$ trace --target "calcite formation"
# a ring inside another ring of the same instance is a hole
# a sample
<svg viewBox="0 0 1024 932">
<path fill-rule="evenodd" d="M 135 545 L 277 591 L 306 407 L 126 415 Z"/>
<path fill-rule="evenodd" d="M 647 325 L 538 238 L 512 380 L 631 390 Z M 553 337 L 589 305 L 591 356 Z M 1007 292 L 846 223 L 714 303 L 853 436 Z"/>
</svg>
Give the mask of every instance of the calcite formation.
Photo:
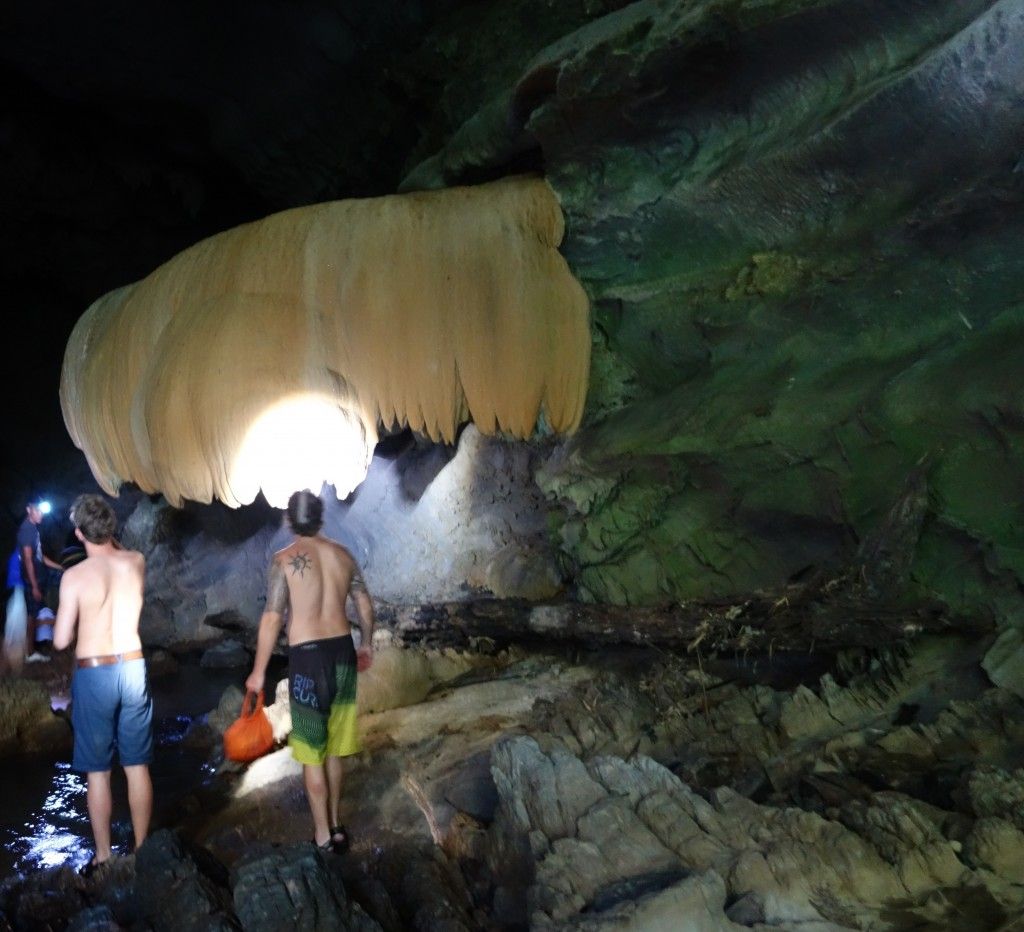
<svg viewBox="0 0 1024 932">
<path fill-rule="evenodd" d="M 460 424 L 470 419 L 485 433 L 529 437 L 542 414 L 553 431 L 573 431 L 582 417 L 590 353 L 587 297 L 557 250 L 563 231 L 562 214 L 551 188 L 541 179 L 523 177 L 442 192 L 334 202 L 287 211 L 201 241 L 135 284 L 110 292 L 92 305 L 78 323 L 66 348 L 60 398 L 68 430 L 103 488 L 113 494 L 128 480 L 179 505 L 183 499 L 239 505 L 253 501 L 261 489 L 270 502 L 281 505 L 293 489 L 332 483 L 343 496 L 363 479 L 381 426 L 407 425 L 435 440 L 452 441 Z"/>
</svg>

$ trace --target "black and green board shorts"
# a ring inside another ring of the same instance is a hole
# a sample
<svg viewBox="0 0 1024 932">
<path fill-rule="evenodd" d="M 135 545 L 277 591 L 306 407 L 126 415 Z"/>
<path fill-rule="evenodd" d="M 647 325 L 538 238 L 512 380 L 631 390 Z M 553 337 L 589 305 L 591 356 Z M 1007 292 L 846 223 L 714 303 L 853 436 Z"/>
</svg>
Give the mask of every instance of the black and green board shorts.
<svg viewBox="0 0 1024 932">
<path fill-rule="evenodd" d="M 351 634 L 343 636 L 311 641 L 291 646 L 289 650 L 289 686 L 292 727 L 289 743 L 296 760 L 303 764 L 320 765 L 329 756 L 350 756 L 360 750 L 357 722 L 357 677 L 356 652 Z"/>
</svg>

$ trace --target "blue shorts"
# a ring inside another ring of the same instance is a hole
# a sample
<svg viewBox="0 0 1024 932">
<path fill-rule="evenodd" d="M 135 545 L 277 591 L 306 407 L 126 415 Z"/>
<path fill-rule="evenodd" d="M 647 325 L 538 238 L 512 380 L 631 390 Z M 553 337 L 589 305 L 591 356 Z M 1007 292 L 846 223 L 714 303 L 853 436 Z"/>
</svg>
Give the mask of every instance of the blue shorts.
<svg viewBox="0 0 1024 932">
<path fill-rule="evenodd" d="M 152 757 L 152 701 L 149 694 L 145 659 L 140 658 L 107 665 L 75 669 L 72 684 L 72 722 L 74 737 L 73 769 L 86 772 L 110 771 L 116 746 L 122 766 L 148 764 Z"/>
</svg>

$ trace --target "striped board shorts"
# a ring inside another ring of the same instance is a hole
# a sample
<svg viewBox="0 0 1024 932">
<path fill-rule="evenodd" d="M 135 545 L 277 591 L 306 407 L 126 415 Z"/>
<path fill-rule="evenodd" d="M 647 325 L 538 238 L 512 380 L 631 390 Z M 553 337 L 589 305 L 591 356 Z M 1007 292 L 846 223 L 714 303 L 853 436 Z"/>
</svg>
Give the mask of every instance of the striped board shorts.
<svg viewBox="0 0 1024 932">
<path fill-rule="evenodd" d="M 360 751 L 356 704 L 357 682 L 356 654 L 352 635 L 310 641 L 289 647 L 289 687 L 292 727 L 289 742 L 294 758 L 302 764 L 321 765 L 327 756 L 345 757 Z"/>
</svg>

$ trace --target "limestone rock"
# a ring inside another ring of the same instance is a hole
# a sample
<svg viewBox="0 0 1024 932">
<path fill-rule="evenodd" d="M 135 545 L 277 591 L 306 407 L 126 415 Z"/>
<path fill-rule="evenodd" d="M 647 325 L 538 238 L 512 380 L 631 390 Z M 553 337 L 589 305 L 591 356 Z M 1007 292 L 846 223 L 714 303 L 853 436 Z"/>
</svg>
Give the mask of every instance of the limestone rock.
<svg viewBox="0 0 1024 932">
<path fill-rule="evenodd" d="M 83 910 L 75 916 L 67 926 L 67 932 L 118 932 L 123 928 L 115 920 L 112 912 L 107 905 L 99 905 Z"/>
<path fill-rule="evenodd" d="M 221 669 L 240 668 L 248 666 L 251 662 L 250 654 L 239 641 L 232 639 L 227 639 L 209 648 L 203 654 L 200 661 L 200 667 L 211 669 Z"/>
<path fill-rule="evenodd" d="M 366 916 L 360 907 L 349 900 L 341 876 L 329 860 L 310 843 L 285 846 L 244 859 L 234 867 L 232 884 L 235 909 L 244 929 L 254 932 L 275 932 L 283 928 L 293 928 L 302 932 L 332 932 L 336 930 L 352 930 L 356 932 L 372 932 L 380 929 L 379 924 Z"/>
<path fill-rule="evenodd" d="M 1019 627 L 1008 627 L 1001 633 L 984 658 L 983 667 L 994 684 L 1012 691 L 1024 699 L 1024 637 Z"/>
<path fill-rule="evenodd" d="M 239 686 L 231 685 L 225 688 L 217 707 L 207 715 L 207 724 L 220 736 L 239 717 L 245 697 L 243 690 Z"/>
<path fill-rule="evenodd" d="M 982 818 L 993 817 L 1007 819 L 1024 832 L 1024 768 L 1012 772 L 989 766 L 982 766 L 975 769 L 968 778 L 968 791 L 972 807 L 976 815 Z"/>
<path fill-rule="evenodd" d="M 946 812 L 896 793 L 874 793 L 869 802 L 853 801 L 840 810 L 840 822 L 797 809 L 761 806 L 724 787 L 705 798 L 649 758 L 596 758 L 586 764 L 556 749 L 545 755 L 531 738 L 513 738 L 495 745 L 491 760 L 500 801 L 490 840 L 495 849 L 532 859 L 532 870 L 518 869 L 535 927 L 596 922 L 601 905 L 612 899 L 623 916 L 638 914 L 670 893 L 644 890 L 651 878 L 677 878 L 692 870 L 702 885 L 708 928 L 732 928 L 732 921 L 723 913 L 725 895 L 708 896 L 705 887 L 716 876 L 724 880 L 728 896 L 749 899 L 751 920 L 786 927 L 814 929 L 861 927 L 889 905 L 914 903 L 938 921 L 943 914 L 936 891 L 969 888 L 985 880 L 959 859 L 960 843 L 946 837 Z M 977 859 L 1006 880 L 1013 875 L 1019 832 L 1013 825 L 978 824 L 968 847 Z M 565 795 L 555 804 L 548 789 L 564 775 Z"/>
<path fill-rule="evenodd" d="M 155 678 L 167 676 L 172 676 L 178 669 L 178 662 L 171 653 L 165 650 L 158 649 L 149 653 L 146 658 L 147 672 L 151 678 Z"/>
<path fill-rule="evenodd" d="M 150 836 L 135 854 L 135 898 L 146 918 L 157 932 L 227 932 L 238 928 L 226 888 L 227 872 L 207 851 L 187 844 L 171 830 L 161 830 Z"/>
<path fill-rule="evenodd" d="M 10 756 L 16 754 L 69 749 L 73 740 L 68 720 L 53 713 L 48 693 L 38 681 L 9 677 L 0 678 L 0 756 Z"/>
<path fill-rule="evenodd" d="M 285 211 L 199 242 L 141 281 L 108 293 L 90 306 L 71 335 L 62 372 L 61 399 L 66 425 L 101 486 L 112 495 L 129 479 L 148 492 L 161 491 L 173 505 L 216 498 L 232 507 L 253 502 L 260 490 L 275 507 L 284 507 L 292 490 L 330 483 L 345 497 L 366 477 L 380 422 L 401 424 L 451 444 L 462 420 L 474 419 L 483 433 L 530 437 L 542 413 L 554 431 L 572 431 L 582 419 L 590 351 L 587 297 L 557 249 L 565 229 L 558 201 L 544 179 L 521 177 L 439 192 L 331 202 Z M 235 367 L 220 365 L 228 351 L 247 363 Z M 379 275 L 401 255 L 402 274 Z M 296 423 L 318 423 L 317 430 L 295 430 Z"/>
<path fill-rule="evenodd" d="M 996 817 L 985 817 L 977 821 L 973 827 L 965 845 L 965 854 L 975 864 L 990 870 L 1011 884 L 1024 885 L 1024 833 L 1009 820 Z"/>
<path fill-rule="evenodd" d="M 589 932 L 605 932 L 677 932 L 683 927 L 694 932 L 736 932 L 745 927 L 729 920 L 723 913 L 726 890 L 723 880 L 713 870 L 683 879 L 660 891 L 636 897 L 630 897 L 621 902 L 563 922 L 553 922 L 543 913 L 537 915 L 531 928 L 538 930 L 574 929 Z"/>
<path fill-rule="evenodd" d="M 278 742 L 285 740 L 291 732 L 291 718 L 289 700 L 289 682 L 287 677 L 283 677 L 277 684 L 273 700 L 264 710 L 271 724 L 274 740 Z"/>
<path fill-rule="evenodd" d="M 29 881 L 13 902 L 6 904 L 13 929 L 60 927 L 64 921 L 81 913 L 88 905 L 87 898 L 73 871 L 64 868 L 48 878 L 45 884 Z"/>
</svg>

